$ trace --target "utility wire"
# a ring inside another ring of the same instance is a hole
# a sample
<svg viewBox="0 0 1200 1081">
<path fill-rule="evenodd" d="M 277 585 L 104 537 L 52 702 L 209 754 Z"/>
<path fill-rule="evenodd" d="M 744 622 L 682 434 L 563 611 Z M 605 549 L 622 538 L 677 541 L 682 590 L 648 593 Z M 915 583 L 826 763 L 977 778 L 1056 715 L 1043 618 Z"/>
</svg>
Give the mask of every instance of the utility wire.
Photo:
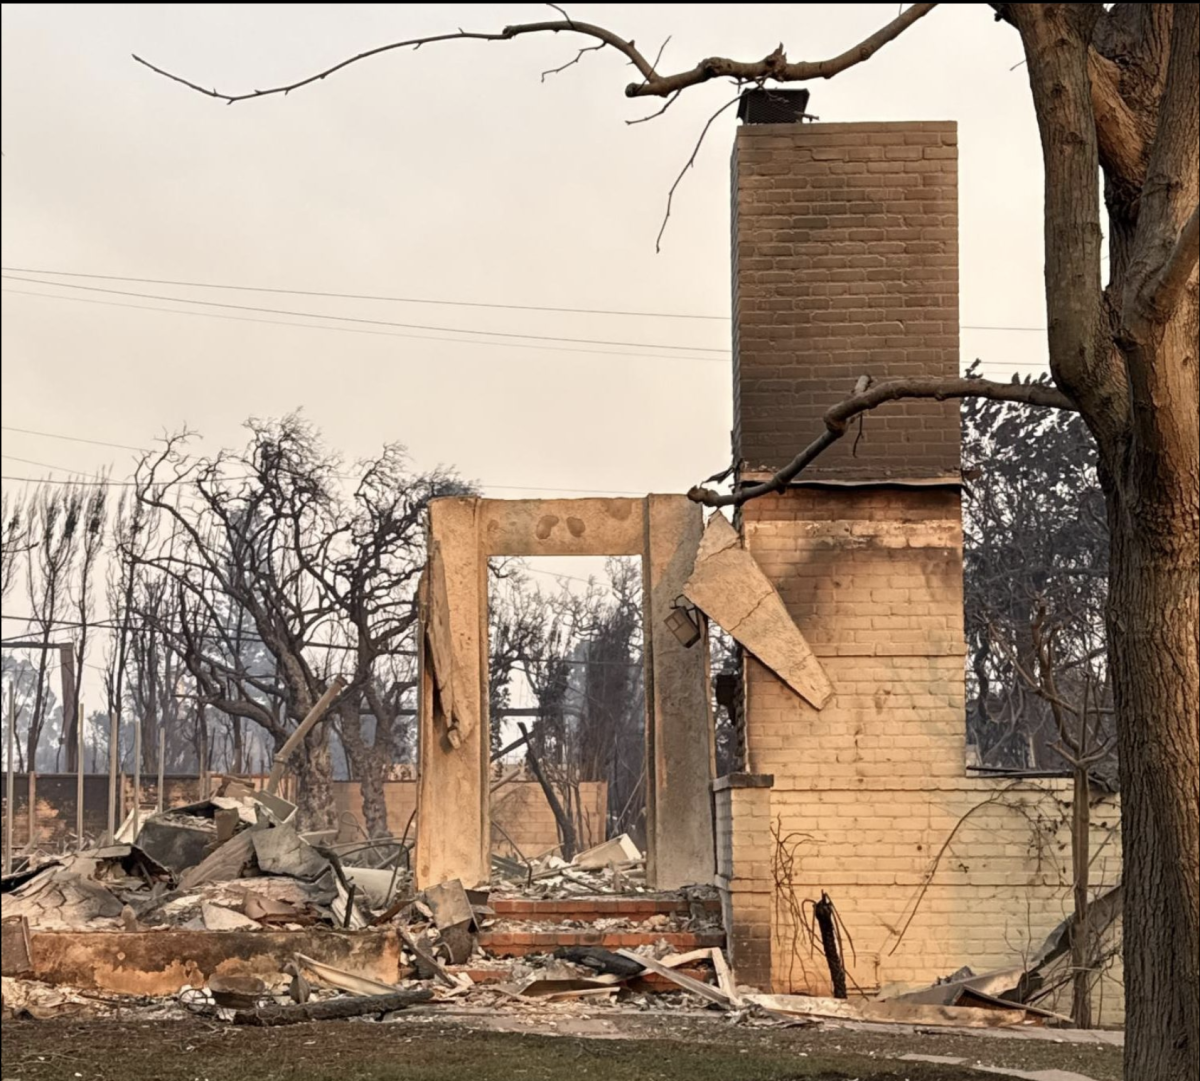
<svg viewBox="0 0 1200 1081">
<path fill-rule="evenodd" d="M 568 346 L 542 346 L 519 342 L 495 342 L 374 330 L 357 327 L 328 326 L 319 324 L 267 319 L 246 316 L 135 304 L 117 301 L 52 294 L 4 287 L 0 292 L 39 298 L 120 308 L 165 314 L 169 314 L 333 332 L 404 338 L 419 341 L 433 341 L 496 348 L 509 348 L 551 352 L 556 354 L 571 353 L 634 359 L 649 359 L 663 361 L 684 361 L 725 365 L 730 362 L 725 357 L 700 357 L 681 355 L 642 354 L 623 351 L 575 348 Z M 1028 368 L 1039 371 L 1047 369 L 1045 364 L 1030 361 L 1010 361 L 1003 368 Z M 1035 329 L 1031 328 L 977 328 L 962 329 Z"/>
<path fill-rule="evenodd" d="M 500 490 L 562 492 L 582 494 L 639 496 L 645 493 L 610 489 L 585 489 L 550 486 L 537 486 L 502 484 L 494 484 L 478 481 L 480 487 Z M 9 426 L 0 426 L 0 430 L 16 432 L 41 437 L 126 449 L 143 453 L 150 453 L 149 449 L 129 445 L 119 444 L 56 433 Z M 78 472 L 60 466 L 5 454 L 0 454 L 3 458 L 62 472 Z M 341 479 L 359 479 L 353 474 L 334 474 Z M 3 479 L 24 480 L 37 483 L 36 478 L 17 478 L 7 477 Z M 248 479 L 245 477 L 230 477 L 229 479 Z M 85 476 L 95 476 L 95 474 L 80 473 Z"/>
<path fill-rule="evenodd" d="M 0 615 L 0 620 L 33 623 L 44 629 L 48 626 L 72 629 L 84 628 L 115 631 L 126 630 L 157 630 L 155 626 L 142 623 L 115 623 L 99 620 L 86 622 L 58 619 L 44 620 L 37 617 L 7 615 Z M 570 665 L 640 667 L 642 662 L 638 661 L 631 662 L 604 660 L 584 660 L 543 656 L 527 658 L 535 663 L 551 661 Z M 260 638 L 232 632 L 225 636 L 196 635 L 197 640 L 221 644 L 234 639 L 239 646 L 267 644 Z M 323 649 L 342 652 L 354 652 L 358 647 L 352 644 L 314 641 L 305 643 L 302 648 Z M 389 651 L 381 656 L 395 656 L 414 657 L 418 655 L 413 649 Z M 13 646 L 29 640 L 27 639 L 0 639 L 0 646 Z"/>
<path fill-rule="evenodd" d="M 24 477 L 4 474 L 0 476 L 0 480 L 4 480 L 19 483 L 74 485 L 79 484 L 101 487 L 136 487 L 135 481 L 90 480 L 43 478 Z"/>
<path fill-rule="evenodd" d="M 188 281 L 6 266 L 0 267 L 0 271 L 11 274 L 34 274 L 181 287 L 211 289 L 371 301 L 559 313 L 631 317 L 683 319 L 729 322 L 729 316 L 691 313 L 618 310 L 470 301 L 439 298 L 421 298 L 256 286 L 237 284 Z M 964 324 L 960 328 L 966 330 L 1046 333 L 1046 327 L 1032 326 L 972 325 Z"/>
<path fill-rule="evenodd" d="M 279 294 L 329 298 L 491 309 L 629 317 L 727 321 L 729 316 L 670 312 L 656 312 L 569 307 L 394 296 L 255 286 L 235 284 L 186 281 L 17 267 L 0 267 L 0 271 L 17 274 L 35 274 L 182 287 Z"/>
<path fill-rule="evenodd" d="M 103 487 L 137 487 L 137 481 L 117 481 L 98 478 L 88 479 L 96 475 L 82 473 L 83 480 L 77 478 L 69 479 L 26 477 L 5 474 L 0 475 L 0 479 L 17 483 L 75 485 Z M 519 491 L 535 491 L 555 493 L 584 494 L 613 497 L 619 496 L 632 497 L 640 497 L 646 493 L 624 492 L 611 489 L 580 489 L 560 487 L 545 487 L 514 485 L 497 485 L 480 482 L 480 487 L 487 489 Z M 230 480 L 249 479 L 246 477 L 229 477 Z M 60 467 L 47 466 L 46 468 L 55 469 Z"/>
<path fill-rule="evenodd" d="M 511 332 L 491 331 L 393 321 L 219 302 L 68 283 L 59 283 L 9 274 L 0 274 L 5 280 L 121 296 L 226 309 L 305 318 L 322 319 L 349 323 L 458 334 L 472 334 L 490 338 L 521 339 L 561 343 L 660 349 L 684 352 L 728 353 L 726 348 L 610 340 Z"/>
<path fill-rule="evenodd" d="M 591 355 L 674 361 L 687 361 L 722 364 L 729 363 L 725 358 L 676 355 L 646 354 L 612 350 L 586 349 L 567 346 L 541 346 L 523 342 L 498 342 L 374 330 L 358 327 L 329 326 L 320 324 L 258 318 L 246 316 L 135 304 L 124 302 L 44 293 L 20 289 L 4 288 L 2 292 L 18 295 L 152 312 L 316 330 L 402 338 L 418 341 L 432 341 L 488 347 L 498 347 L 551 352 L 557 354 L 566 352 Z M 189 303 L 185 298 L 173 298 Z"/>
<path fill-rule="evenodd" d="M 141 452 L 145 452 L 146 448 L 62 434 L 27 429 L 19 427 L 3 425 L 0 430 L 77 442 Z"/>
</svg>

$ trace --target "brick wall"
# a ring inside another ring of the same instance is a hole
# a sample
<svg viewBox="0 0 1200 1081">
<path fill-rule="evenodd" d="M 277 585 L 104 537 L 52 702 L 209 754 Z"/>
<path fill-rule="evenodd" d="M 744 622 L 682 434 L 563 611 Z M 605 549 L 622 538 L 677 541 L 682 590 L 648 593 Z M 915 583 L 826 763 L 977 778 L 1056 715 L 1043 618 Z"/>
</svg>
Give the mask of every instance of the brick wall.
<svg viewBox="0 0 1200 1081">
<path fill-rule="evenodd" d="M 780 593 L 833 681 L 836 697 L 818 713 L 754 660 L 746 662 L 747 769 L 772 776 L 772 788 L 718 793 L 719 857 L 732 920 L 731 945 L 738 970 L 762 973 L 762 941 L 770 941 L 769 981 L 776 991 L 828 993 L 828 976 L 821 954 L 812 955 L 795 907 L 829 892 L 852 937 L 857 956 L 850 973 L 863 990 L 899 982 L 921 987 L 966 965 L 978 972 L 1020 964 L 1071 911 L 1068 785 L 1039 780 L 1021 785 L 964 776 L 964 692 L 959 495 L 954 489 L 800 488 L 746 505 L 741 516 L 745 542 Z M 1119 809 L 1110 797 L 1094 809 L 1093 878 L 1100 888 L 1115 884 L 1120 874 Z M 1123 1003 L 1118 966 L 1113 968 L 1096 997 L 1103 1021 L 1119 1022 Z"/>
<path fill-rule="evenodd" d="M 734 337 L 734 455 L 746 473 L 777 469 L 824 429 L 820 419 L 825 409 L 848 394 L 858 378 L 958 374 L 957 206 L 956 127 L 953 122 L 911 123 L 746 125 L 739 127 L 733 156 Z M 848 478 L 955 476 L 959 468 L 957 403 L 898 402 L 870 417 L 855 456 L 849 438 L 821 457 L 805 476 Z"/>
</svg>

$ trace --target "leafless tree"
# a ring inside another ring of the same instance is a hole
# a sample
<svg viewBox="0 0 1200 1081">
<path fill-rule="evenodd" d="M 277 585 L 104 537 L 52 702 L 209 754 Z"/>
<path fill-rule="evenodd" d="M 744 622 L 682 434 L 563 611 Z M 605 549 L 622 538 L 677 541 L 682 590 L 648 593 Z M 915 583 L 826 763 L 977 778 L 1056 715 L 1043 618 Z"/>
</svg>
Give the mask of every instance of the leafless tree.
<svg viewBox="0 0 1200 1081">
<path fill-rule="evenodd" d="M 74 614 L 74 666 L 75 678 L 72 682 L 73 698 L 63 703 L 63 721 L 60 731 L 60 752 L 65 745 L 67 772 L 77 770 L 80 745 L 78 733 L 79 708 L 82 692 L 82 678 L 90 644 L 90 631 L 93 625 L 98 562 L 104 550 L 108 534 L 108 486 L 102 483 L 84 487 L 80 493 L 79 550 L 77 563 L 68 569 L 66 589 Z"/>
<path fill-rule="evenodd" d="M 1099 977 L 1100 929 L 1091 927 L 1090 915 L 1091 895 L 1090 876 L 1092 861 L 1091 836 L 1092 770 L 1105 760 L 1113 745 L 1111 696 L 1105 679 L 1098 679 L 1090 665 L 1064 665 L 1059 643 L 1073 638 L 1072 618 L 1052 613 L 1043 606 L 1036 613 L 1030 625 L 1034 664 L 1031 669 L 1013 659 L 1021 678 L 1050 708 L 1058 735 L 1053 747 L 1068 764 L 1072 773 L 1071 839 L 1074 918 L 1071 933 L 1073 982 L 1072 1017 L 1076 1027 L 1091 1028 L 1093 1021 L 1092 990 Z"/>
<path fill-rule="evenodd" d="M 76 485 L 40 485 L 34 494 L 30 507 L 32 544 L 27 552 L 26 580 L 27 594 L 41 646 L 37 667 L 37 680 L 26 740 L 26 759 L 30 770 L 38 769 L 38 750 L 48 713 L 47 680 L 51 658 L 58 652 L 51 649 L 51 644 L 61 632 L 59 625 L 69 600 L 71 581 L 79 548 L 87 495 Z M 63 701 L 64 713 L 70 709 L 71 701 Z M 65 697 L 73 699 L 73 692 Z"/>
<path fill-rule="evenodd" d="M 493 584 L 490 606 L 493 700 L 497 717 L 506 703 L 508 683 L 516 673 L 526 680 L 537 701 L 538 718 L 530 733 L 530 746 L 542 772 L 550 780 L 564 815 L 570 819 L 569 836 L 580 837 L 586 832 L 581 783 L 603 781 L 608 784 L 607 829 L 630 833 L 640 842 L 644 832 L 644 799 L 637 799 L 644 783 L 644 701 L 641 648 L 642 629 L 640 568 L 628 561 L 616 559 L 607 562 L 605 581 L 592 579 L 583 591 L 574 591 L 563 581 L 558 589 L 547 591 L 531 586 L 527 577 L 518 574 L 504 580 L 502 589 Z M 560 821 L 560 838 L 566 846 L 568 832 Z"/>
<path fill-rule="evenodd" d="M 1045 272 L 1049 354 L 1054 387 L 997 384 L 984 380 L 910 378 L 871 385 L 865 376 L 851 396 L 828 411 L 823 431 L 770 481 L 723 495 L 697 488 L 693 497 L 709 505 L 737 504 L 786 486 L 863 413 L 901 399 L 982 397 L 1079 412 L 1096 442 L 1110 530 L 1108 623 L 1124 811 L 1124 877 L 1127 911 L 1156 916 L 1128 921 L 1123 938 L 1127 992 L 1126 1077 L 1178 1080 L 1195 1078 L 1195 1037 L 1200 1028 L 1200 659 L 1200 598 L 1195 585 L 1200 567 L 1200 415 L 1196 347 L 1200 316 L 1195 270 L 1200 249 L 1200 122 L 1195 104 L 1200 95 L 1200 6 L 1193 4 L 1029 4 L 991 4 L 996 20 L 1014 27 L 1020 38 L 1042 144 L 1045 174 Z M 624 35 L 568 16 L 486 32 L 459 31 L 382 45 L 287 85 L 233 95 L 154 69 L 209 96 L 228 102 L 289 92 L 381 53 L 453 39 L 504 41 L 531 34 L 565 34 L 619 53 L 641 77 L 625 87 L 625 96 L 660 98 L 664 110 L 686 89 L 715 80 L 757 84 L 828 78 L 864 61 L 933 11 L 935 4 L 914 4 L 872 35 L 835 57 L 817 62 L 789 61 L 782 45 L 762 59 L 743 61 L 712 55 L 686 70 L 666 74 Z M 1109 282 L 1103 282 L 1102 240 L 1107 235 Z"/>
<path fill-rule="evenodd" d="M 412 649 L 416 580 L 423 562 L 423 511 L 430 497 L 464 491 L 462 484 L 446 473 L 409 474 L 402 448 L 392 446 L 357 470 L 349 496 L 342 494 L 339 460 L 324 449 L 316 432 L 295 414 L 277 422 L 250 421 L 246 450 L 189 459 L 176 439 L 138 465 L 136 492 L 146 513 L 159 516 L 163 532 L 153 547 L 127 557 L 169 586 L 175 597 L 175 612 L 169 620 L 144 607 L 136 615 L 160 633 L 183 662 L 197 692 L 201 725 L 205 706 L 260 727 L 278 749 L 340 671 L 347 675 L 347 688 L 332 704 L 354 777 L 362 783 L 365 819 L 371 833 L 387 832 L 382 786 L 393 759 L 393 740 L 405 685 L 393 661 Z M 315 828 L 329 828 L 334 823 L 328 726 L 323 722 L 311 732 L 295 761 L 303 818 Z M 246 644 L 259 646 L 268 669 L 247 665 Z M 362 733 L 362 716 L 371 717 L 372 740 Z"/>
<path fill-rule="evenodd" d="M 11 495 L 5 490 L 0 503 L 0 598 L 6 598 L 15 582 L 20 560 L 29 550 L 31 544 L 30 525 L 25 500 L 20 495 Z"/>
<path fill-rule="evenodd" d="M 1108 525 L 1096 470 L 1096 446 L 1078 414 L 1060 411 L 1036 412 L 1009 404 L 971 398 L 963 404 L 964 499 L 965 617 L 968 651 L 968 735 L 985 766 L 1042 770 L 1063 764 L 1052 746 L 1061 737 L 1048 703 L 1022 675 L 1036 667 L 1031 629 L 1038 611 L 1048 608 L 1062 620 L 1055 651 L 1061 671 L 1088 675 L 1094 685 L 1108 687 L 1104 611 L 1107 598 Z M 1116 770 L 1114 747 L 1107 765 Z"/>
</svg>

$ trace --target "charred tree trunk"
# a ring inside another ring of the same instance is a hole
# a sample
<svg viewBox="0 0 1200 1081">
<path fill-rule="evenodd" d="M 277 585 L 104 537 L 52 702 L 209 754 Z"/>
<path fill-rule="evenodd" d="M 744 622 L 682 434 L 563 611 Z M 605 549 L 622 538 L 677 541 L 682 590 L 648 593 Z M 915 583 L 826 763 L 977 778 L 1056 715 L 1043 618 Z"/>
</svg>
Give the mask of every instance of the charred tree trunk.
<svg viewBox="0 0 1200 1081">
<path fill-rule="evenodd" d="M 290 764 L 297 778 L 297 802 L 299 819 L 302 829 L 314 831 L 333 829 L 337 826 L 337 816 L 332 787 L 332 759 L 329 747 L 327 726 L 324 722 L 317 725 L 307 736 Z"/>
<path fill-rule="evenodd" d="M 390 765 L 389 757 L 370 747 L 365 755 L 359 776 L 364 826 L 368 835 L 373 838 L 387 836 L 389 832 L 389 825 L 384 784 L 387 778 Z"/>
<path fill-rule="evenodd" d="M 350 767 L 352 779 L 360 784 L 362 820 L 369 837 L 388 836 L 389 826 L 384 786 L 393 763 L 386 725 L 377 718 L 374 742 L 369 745 L 363 736 L 358 700 L 351 700 L 340 710 L 342 742 Z"/>
<path fill-rule="evenodd" d="M 1109 500 L 1112 531 L 1109 628 L 1119 743 L 1126 916 L 1123 929 L 1127 1043 L 1126 1077 L 1185 1080 L 1197 1077 L 1198 987 L 1200 983 L 1200 866 L 1197 809 L 1200 798 L 1200 752 L 1198 748 L 1198 624 L 1196 519 L 1198 503 L 1194 471 L 1189 504 L 1153 507 L 1117 499 Z"/>
</svg>

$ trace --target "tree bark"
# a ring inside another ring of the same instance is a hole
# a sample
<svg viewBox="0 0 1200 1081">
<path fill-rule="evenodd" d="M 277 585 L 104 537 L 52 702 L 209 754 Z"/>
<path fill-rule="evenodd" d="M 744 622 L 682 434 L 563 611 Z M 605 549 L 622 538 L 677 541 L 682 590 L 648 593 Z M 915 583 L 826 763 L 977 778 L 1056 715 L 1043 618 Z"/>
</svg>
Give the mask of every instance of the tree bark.
<svg viewBox="0 0 1200 1081">
<path fill-rule="evenodd" d="M 392 762 L 386 723 L 377 718 L 374 742 L 369 745 L 363 737 L 358 698 L 350 698 L 340 710 L 342 742 L 350 768 L 352 779 L 358 781 L 360 788 L 362 818 L 366 832 L 371 837 L 388 836 L 389 826 L 384 784 L 387 779 Z"/>
<path fill-rule="evenodd" d="M 238 1011 L 234 1016 L 234 1025 L 269 1027 L 323 1020 L 333 1020 L 388 1013 L 431 1000 L 432 992 L 426 989 L 412 990 L 397 989 L 394 993 L 381 995 L 340 997 L 324 1001 L 299 1004 L 265 1006 L 255 1010 Z"/>
<path fill-rule="evenodd" d="M 302 829 L 312 831 L 336 829 L 338 817 L 333 795 L 332 759 L 329 748 L 326 722 L 318 723 L 304 739 L 300 752 L 291 759 L 290 765 L 296 776 L 298 817 Z"/>
<path fill-rule="evenodd" d="M 1126 1012 L 1126 1077 L 1180 1081 L 1197 1078 L 1198 989 L 1200 985 L 1200 833 L 1197 826 L 1200 780 L 1198 625 L 1196 516 L 1197 488 L 1193 471 L 1190 505 L 1157 508 L 1177 529 L 1171 544 L 1143 527 L 1144 508 L 1118 497 L 1109 499 L 1112 536 L 1108 630 L 1118 728 L 1126 902 L 1123 932 Z"/>
</svg>

